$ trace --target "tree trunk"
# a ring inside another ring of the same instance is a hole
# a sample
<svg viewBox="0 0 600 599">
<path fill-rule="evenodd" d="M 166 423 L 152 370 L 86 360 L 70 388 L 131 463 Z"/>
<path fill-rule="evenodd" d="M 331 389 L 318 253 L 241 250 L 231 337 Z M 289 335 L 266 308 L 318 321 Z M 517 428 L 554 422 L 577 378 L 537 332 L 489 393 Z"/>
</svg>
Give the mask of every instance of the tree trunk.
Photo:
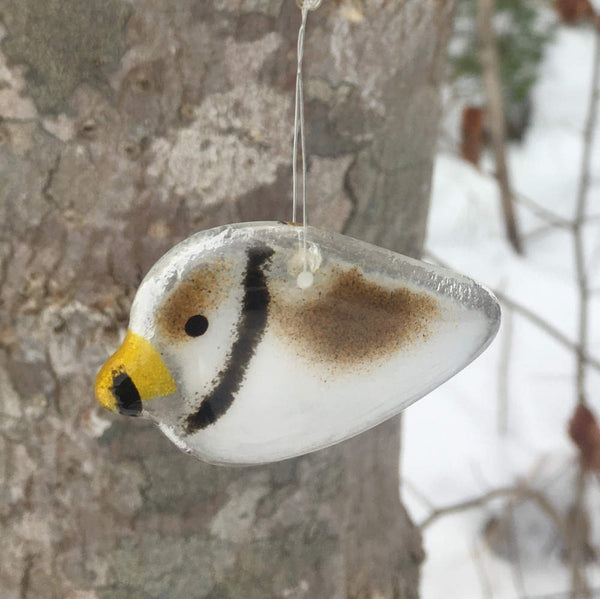
<svg viewBox="0 0 600 599">
<path fill-rule="evenodd" d="M 421 551 L 420 538 L 398 499 L 398 426 L 395 420 L 331 449 L 266 467 L 231 469 L 208 466 L 180 453 L 150 424 L 107 414 L 96 405 L 92 390 L 94 374 L 125 332 L 131 299 L 144 273 L 167 248 L 198 229 L 243 220 L 290 219 L 292 106 L 299 12 L 293 0 L 0 0 L 3 29 L 0 98 L 0 281 L 0 594 L 3 599 L 269 598 L 416 598 Z M 309 17 L 305 53 L 305 87 L 309 165 L 309 222 L 324 228 L 333 228 L 407 253 L 418 254 L 423 241 L 438 116 L 438 91 L 453 3 L 436 0 L 326 2 Z"/>
</svg>

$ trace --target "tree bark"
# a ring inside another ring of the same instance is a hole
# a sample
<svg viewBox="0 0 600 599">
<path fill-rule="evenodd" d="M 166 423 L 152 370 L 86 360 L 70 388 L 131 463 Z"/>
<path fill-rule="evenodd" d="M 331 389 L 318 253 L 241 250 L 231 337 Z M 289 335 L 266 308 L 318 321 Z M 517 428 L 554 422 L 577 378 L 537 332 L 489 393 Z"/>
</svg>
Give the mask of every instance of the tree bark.
<svg viewBox="0 0 600 599">
<path fill-rule="evenodd" d="M 236 221 L 291 218 L 291 147 L 295 50 L 300 14 L 293 0 L 46 0 L 0 0 L 3 34 L 0 58 L 0 233 L 0 592 L 3 599 L 54 598 L 99 599 L 417 598 L 421 539 L 398 499 L 398 424 L 394 420 L 334 448 L 266 467 L 231 469 L 208 466 L 180 453 L 150 424 L 105 414 L 92 399 L 94 374 L 125 332 L 132 297 L 144 273 L 170 246 L 198 229 Z M 309 222 L 416 255 L 423 242 L 439 108 L 438 91 L 454 2 L 435 0 L 329 2 L 309 17 L 305 53 L 305 88 L 309 166 Z"/>
</svg>

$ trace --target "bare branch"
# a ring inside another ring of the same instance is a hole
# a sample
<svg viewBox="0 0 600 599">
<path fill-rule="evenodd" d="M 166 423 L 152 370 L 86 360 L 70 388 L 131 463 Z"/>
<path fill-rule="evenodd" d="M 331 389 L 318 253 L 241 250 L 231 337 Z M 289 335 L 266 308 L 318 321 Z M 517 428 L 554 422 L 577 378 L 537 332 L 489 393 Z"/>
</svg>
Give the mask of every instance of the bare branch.
<svg viewBox="0 0 600 599">
<path fill-rule="evenodd" d="M 523 306 L 514 300 L 510 298 L 501 292 L 494 291 L 495 295 L 500 301 L 513 309 L 517 313 L 527 318 L 533 324 L 543 330 L 557 341 L 572 351 L 581 356 L 582 360 L 594 368 L 600 371 L 600 361 L 584 352 L 582 350 L 579 345 L 572 341 L 564 334 L 527 307 Z"/>
<path fill-rule="evenodd" d="M 505 117 L 503 95 L 500 74 L 499 59 L 492 19 L 494 14 L 494 0 L 478 0 L 478 21 L 481 49 L 481 62 L 484 86 L 486 94 L 492 145 L 495 158 L 497 180 L 500 187 L 502 206 L 507 236 L 514 250 L 519 254 L 523 253 L 521 237 L 518 228 L 513 205 L 513 196 L 510 183 L 505 151 Z"/>
<path fill-rule="evenodd" d="M 591 93 L 584 132 L 584 143 L 576 207 L 576 215 L 573 233 L 577 280 L 580 298 L 579 305 L 579 345 L 584 355 L 587 350 L 588 336 L 588 300 L 589 296 L 588 279 L 586 270 L 582 224 L 586 217 L 587 200 L 589 191 L 593 141 L 595 133 L 600 92 L 600 30 L 596 29 L 595 47 Z M 579 402 L 585 403 L 585 363 L 580 354 L 577 361 L 577 393 Z"/>
<path fill-rule="evenodd" d="M 510 360 L 512 344 L 513 320 L 513 313 L 511 309 L 505 311 L 503 320 L 504 324 L 499 365 L 498 402 L 498 430 L 500 435 L 506 435 L 508 431 L 509 387 L 509 378 Z"/>
<path fill-rule="evenodd" d="M 545 225 L 533 231 L 527 233 L 527 237 L 535 236 L 546 231 L 552 231 L 558 228 L 563 229 L 568 232 L 572 232 L 574 227 L 579 221 L 565 218 L 526 195 L 518 191 L 513 191 L 513 202 L 518 204 L 527 209 L 534 215 L 545 222 Z M 600 219 L 600 214 L 588 215 L 578 223 L 583 227 L 597 223 Z M 481 168 L 480 173 L 491 178 L 495 179 L 495 173 L 489 169 Z M 455 156 L 460 157 L 456 151 Z"/>
<path fill-rule="evenodd" d="M 570 565 L 571 571 L 571 599 L 592 599 L 591 593 L 587 579 L 585 567 L 585 548 L 588 543 L 588 532 L 587 517 L 585 513 L 584 501 L 586 484 L 586 473 L 581 460 L 577 476 L 577 481 L 574 504 L 571 510 L 571 523 L 567 546 L 569 550 Z"/>
<path fill-rule="evenodd" d="M 589 290 L 582 225 L 585 221 L 590 180 L 592 153 L 600 94 L 600 29 L 595 29 L 595 48 L 593 64 L 592 86 L 584 131 L 584 141 L 576 208 L 576 215 L 573 233 L 576 273 L 579 292 L 579 314 L 578 339 L 581 352 L 577 357 L 577 402 L 582 405 L 586 405 L 586 363 L 582 356 L 587 351 L 588 341 L 588 310 Z M 571 599 L 582 597 L 586 599 L 591 598 L 585 567 L 585 548 L 588 542 L 587 518 L 585 510 L 586 474 L 584 462 L 580 459 L 575 498 L 572 510 L 573 522 L 570 539 Z"/>
<path fill-rule="evenodd" d="M 424 493 L 417 488 L 412 482 L 405 477 L 403 477 L 401 483 L 403 488 L 405 488 L 414 495 L 416 499 L 423 503 L 429 510 L 434 510 L 435 508 L 434 504 L 426 497 Z"/>
<path fill-rule="evenodd" d="M 507 536 L 507 543 L 509 546 L 509 550 L 513 557 L 511 561 L 511 571 L 513 579 L 513 583 L 519 595 L 519 599 L 526 599 L 527 595 L 525 585 L 525 581 L 521 562 L 520 551 L 517 534 L 517 527 L 514 514 L 514 505 L 510 501 L 507 507 L 510 530 Z"/>
<path fill-rule="evenodd" d="M 424 530 L 442 517 L 452 514 L 460 513 L 467 510 L 482 507 L 491 501 L 499 498 L 508 497 L 517 502 L 524 501 L 532 501 L 536 503 L 549 518 L 553 522 L 554 526 L 562 541 L 567 547 L 568 536 L 566 527 L 563 518 L 550 502 L 544 493 L 527 485 L 521 484 L 505 487 L 500 487 L 487 492 L 480 496 L 475 498 L 444 507 L 435 509 L 420 525 L 421 530 Z"/>
<path fill-rule="evenodd" d="M 472 558 L 476 568 L 476 570 L 480 579 L 481 586 L 484 599 L 493 599 L 492 585 L 486 572 L 483 563 L 481 555 L 483 550 L 474 543 L 471 549 Z"/>
<path fill-rule="evenodd" d="M 514 486 L 508 487 L 501 487 L 490 491 L 478 497 L 467 500 L 451 505 L 433 510 L 431 514 L 419 525 L 423 531 L 430 526 L 436 521 L 442 517 L 481 507 L 492 500 L 504 497 L 514 494 L 515 490 Z"/>
</svg>

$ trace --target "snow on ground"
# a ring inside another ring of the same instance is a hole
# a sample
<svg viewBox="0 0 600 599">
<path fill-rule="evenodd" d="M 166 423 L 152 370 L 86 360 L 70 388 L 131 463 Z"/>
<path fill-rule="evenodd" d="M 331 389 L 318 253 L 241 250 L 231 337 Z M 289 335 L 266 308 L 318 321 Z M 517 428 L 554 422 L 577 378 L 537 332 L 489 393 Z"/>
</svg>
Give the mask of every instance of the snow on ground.
<svg viewBox="0 0 600 599">
<path fill-rule="evenodd" d="M 402 463 L 404 500 L 417 523 L 431 512 L 424 498 L 437 508 L 475 497 L 497 487 L 507 486 L 524 479 L 544 490 L 558 509 L 565 509 L 573 499 L 576 453 L 565 431 L 575 403 L 575 356 L 518 314 L 510 316 L 505 308 L 502 328 L 491 348 L 465 370 L 405 413 Z M 485 172 L 493 169 L 488 156 L 480 171 L 454 156 L 441 152 L 436 164 L 427 249 L 447 264 L 503 292 L 531 310 L 575 340 L 578 309 L 572 236 L 565 229 L 532 235 L 526 242 L 526 255 L 521 258 L 514 255 L 505 241 L 497 186 Z M 569 570 L 561 561 L 561 547 L 546 516 L 531 503 L 520 504 L 513 516 L 517 540 L 504 551 L 519 557 L 520 570 L 488 548 L 482 530 L 492 515 L 501 516 L 504 503 L 498 500 L 483 507 L 442 518 L 428 527 L 424 538 L 427 557 L 423 570 L 422 599 L 517 598 L 524 589 L 530 597 L 569 589 Z M 509 147 L 509 162 L 515 190 L 567 219 L 574 215 L 582 152 L 582 134 L 589 101 L 594 43 L 592 30 L 561 28 L 548 49 L 534 97 L 534 119 L 523 144 Z M 586 248 L 594 287 L 600 288 L 600 220 L 587 226 Z M 507 433 L 499 433 L 500 362 L 509 337 Z M 600 131 L 596 131 L 591 184 L 587 213 L 600 215 Z M 600 292 L 591 300 L 590 345 L 593 354 L 600 357 Z M 600 414 L 600 375 L 589 369 L 587 386 L 591 408 Z M 533 232 L 545 223 L 521 206 L 517 210 L 524 232 Z M 600 516 L 600 484 L 594 483 L 587 501 L 593 514 Z M 589 580 L 600 598 L 600 566 L 589 567 Z M 595 542 L 600 546 L 600 517 L 594 519 Z"/>
</svg>

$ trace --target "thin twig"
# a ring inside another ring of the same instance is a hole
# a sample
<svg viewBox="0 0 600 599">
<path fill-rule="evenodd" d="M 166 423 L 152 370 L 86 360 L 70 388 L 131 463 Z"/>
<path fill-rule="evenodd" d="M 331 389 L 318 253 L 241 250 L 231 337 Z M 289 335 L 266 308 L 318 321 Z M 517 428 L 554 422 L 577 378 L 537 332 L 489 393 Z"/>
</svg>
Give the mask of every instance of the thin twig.
<svg viewBox="0 0 600 599">
<path fill-rule="evenodd" d="M 493 599 L 492 585 L 485 570 L 481 556 L 482 553 L 481 548 L 474 543 L 471 549 L 472 558 L 476 568 L 480 581 L 484 599 Z"/>
<path fill-rule="evenodd" d="M 529 210 L 535 216 L 544 221 L 545 224 L 525 234 L 524 237 L 530 238 L 546 232 L 551 232 L 557 229 L 561 229 L 567 232 L 571 233 L 575 225 L 578 224 L 577 220 L 572 220 L 565 218 L 526 195 L 521 192 L 513 190 L 513 202 Z M 587 215 L 579 224 L 583 227 L 596 224 L 600 221 L 600 214 Z M 480 166 L 479 173 L 496 181 L 496 174 L 491 170 Z M 454 149 L 451 153 L 457 157 L 462 158 L 458 152 Z"/>
<path fill-rule="evenodd" d="M 577 198 L 575 223 L 573 227 L 574 250 L 579 298 L 579 318 L 578 337 L 581 353 L 577 355 L 577 368 L 576 383 L 578 404 L 586 405 L 586 364 L 582 356 L 586 353 L 588 344 L 588 309 L 589 291 L 582 224 L 585 220 L 590 181 L 592 150 L 595 132 L 600 91 L 600 29 L 595 30 L 595 48 L 593 64 L 592 86 L 584 132 L 584 143 Z M 580 597 L 591 598 L 591 594 L 587 580 L 585 565 L 585 548 L 588 538 L 585 509 L 586 477 L 583 458 L 579 464 L 575 497 L 572 510 L 573 524 L 571 533 L 570 556 L 572 599 Z"/>
<path fill-rule="evenodd" d="M 531 241 L 546 234 L 555 233 L 557 229 L 557 225 L 549 223 L 546 223 L 527 232 L 524 236 L 527 240 L 527 241 Z M 572 233 L 572 226 L 566 228 L 559 227 L 565 232 L 568 233 Z"/>
<path fill-rule="evenodd" d="M 496 177 L 500 188 L 506 233 L 509 240 L 516 253 L 522 254 L 523 248 L 513 204 L 513 196 L 511 188 L 505 150 L 506 140 L 506 131 L 504 106 L 502 86 L 500 74 L 499 57 L 493 25 L 493 18 L 495 10 L 494 0 L 478 0 L 478 22 L 481 50 L 481 63 L 484 87 L 486 96 L 492 145 L 495 159 L 496 171 Z"/>
<path fill-rule="evenodd" d="M 532 323 L 552 337 L 567 348 L 576 353 L 584 361 L 595 369 L 600 370 L 600 361 L 584 352 L 579 345 L 572 341 L 564 334 L 527 307 L 521 305 L 501 292 L 494 291 L 495 295 L 500 301 L 513 309 L 517 313 L 525 317 Z"/>
<path fill-rule="evenodd" d="M 509 394 L 509 376 L 513 326 L 513 312 L 510 308 L 505 311 L 503 316 L 504 332 L 501 345 L 499 367 L 498 398 L 498 428 L 499 434 L 503 436 L 507 434 L 508 430 Z"/>
<path fill-rule="evenodd" d="M 430 510 L 434 510 L 435 508 L 432 502 L 426 497 L 424 493 L 417 488 L 411 481 L 404 477 L 402 480 L 402 487 L 407 489 L 409 491 L 421 502 Z"/>
<path fill-rule="evenodd" d="M 493 500 L 504 497 L 513 497 L 518 501 L 527 500 L 534 501 L 552 521 L 558 534 L 563 542 L 566 543 L 568 537 L 566 527 L 561 516 L 543 493 L 531 487 L 524 485 L 512 485 L 514 486 L 502 487 L 489 491 L 478 497 L 463 501 L 458 503 L 433 510 L 430 514 L 420 525 L 421 530 L 424 530 L 440 518 L 452 514 L 460 513 L 467 510 L 481 507 Z"/>
<path fill-rule="evenodd" d="M 560 228 L 571 229 L 573 224 L 570 220 L 566 219 L 528 197 L 520 193 L 515 193 L 514 200 L 521 205 L 529 209 L 534 215 L 543 220 L 551 226 Z"/>
<path fill-rule="evenodd" d="M 571 220 L 563 217 L 552 210 L 544 206 L 535 200 L 519 191 L 513 191 L 513 201 L 523 207 L 528 209 L 532 214 L 545 222 L 545 226 L 539 228 L 526 234 L 527 237 L 533 236 L 546 231 L 552 231 L 556 229 L 562 229 L 568 232 L 572 232 L 573 228 L 578 222 L 577 220 Z M 600 222 L 600 214 L 592 214 L 585 217 L 579 224 L 583 227 Z M 480 173 L 495 180 L 495 173 L 489 169 L 481 168 Z"/>
<path fill-rule="evenodd" d="M 521 564 L 520 551 L 517 534 L 517 527 L 514 514 L 514 506 L 511 501 L 508 506 L 508 515 L 509 529 L 506 536 L 509 553 L 512 557 L 511 561 L 511 571 L 513 579 L 513 583 L 518 593 L 520 599 L 527 599 L 527 594 L 525 586 L 525 581 Z"/>
<path fill-rule="evenodd" d="M 600 88 L 600 31 L 596 30 L 591 97 L 589 104 L 584 133 L 584 145 L 578 190 L 575 221 L 573 231 L 577 281 L 580 295 L 579 308 L 579 344 L 584 354 L 587 350 L 588 336 L 588 302 L 589 294 L 582 224 L 586 217 L 587 200 L 589 191 L 592 151 L 596 126 Z M 585 363 L 578 355 L 577 366 L 577 401 L 585 405 Z"/>
<path fill-rule="evenodd" d="M 472 509 L 481 507 L 492 500 L 504 497 L 515 493 L 515 486 L 501 487 L 487 492 L 481 496 L 460 502 L 444 507 L 433 510 L 427 518 L 419 525 L 421 530 L 425 530 L 441 517 L 458 513 Z"/>
<path fill-rule="evenodd" d="M 586 473 L 581 460 L 577 475 L 575 499 L 571 512 L 572 516 L 568 547 L 569 551 L 571 572 L 571 599 L 590 599 L 592 598 L 587 579 L 585 565 L 585 548 L 587 544 L 588 537 L 584 501 L 586 486 Z"/>
</svg>

